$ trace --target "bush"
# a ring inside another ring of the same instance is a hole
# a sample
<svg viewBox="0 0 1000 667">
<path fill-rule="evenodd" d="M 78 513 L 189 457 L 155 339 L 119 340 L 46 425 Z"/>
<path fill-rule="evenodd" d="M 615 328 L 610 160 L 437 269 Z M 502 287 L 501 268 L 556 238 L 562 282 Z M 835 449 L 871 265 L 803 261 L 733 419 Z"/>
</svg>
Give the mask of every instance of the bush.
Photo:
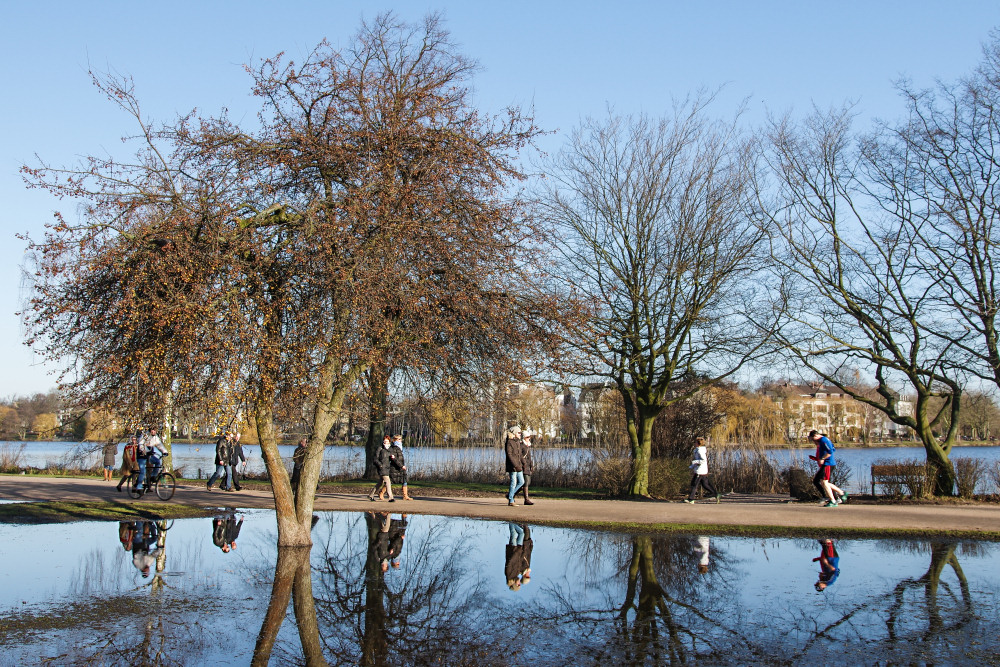
<svg viewBox="0 0 1000 667">
<path fill-rule="evenodd" d="M 776 463 L 767 454 L 762 446 L 728 446 L 720 448 L 709 448 L 709 472 L 719 492 L 758 493 L 786 493 L 788 489 L 787 484 Z"/>
<path fill-rule="evenodd" d="M 889 474 L 881 479 L 879 485 L 883 494 L 897 498 L 907 495 L 914 497 L 920 497 L 933 488 L 933 476 L 930 469 L 925 460 L 913 459 L 878 459 L 872 462 L 873 466 L 883 467 L 889 470 Z"/>
<path fill-rule="evenodd" d="M 680 494 L 687 493 L 689 487 L 691 472 L 688 467 L 690 461 L 673 458 L 659 458 L 651 460 L 650 465 L 648 485 L 649 494 L 654 497 L 661 498 L 670 498 Z"/>
<path fill-rule="evenodd" d="M 953 461 L 955 470 L 958 495 L 963 498 L 972 498 L 975 494 L 976 488 L 987 475 L 988 467 L 985 461 L 980 459 L 968 458 L 958 458 Z"/>
<path fill-rule="evenodd" d="M 1000 461 L 994 461 L 989 468 L 989 473 L 994 485 L 994 488 L 997 493 L 1000 494 Z"/>
<path fill-rule="evenodd" d="M 21 468 L 22 459 L 25 447 L 24 443 L 18 444 L 5 443 L 0 444 L 0 472 L 8 473 L 19 472 Z"/>
</svg>

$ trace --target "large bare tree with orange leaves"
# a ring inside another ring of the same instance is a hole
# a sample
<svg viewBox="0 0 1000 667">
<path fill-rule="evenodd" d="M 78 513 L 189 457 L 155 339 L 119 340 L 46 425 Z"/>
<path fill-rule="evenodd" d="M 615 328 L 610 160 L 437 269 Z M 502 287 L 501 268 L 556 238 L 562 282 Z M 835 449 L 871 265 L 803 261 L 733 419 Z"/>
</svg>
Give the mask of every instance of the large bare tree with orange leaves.
<svg viewBox="0 0 1000 667">
<path fill-rule="evenodd" d="M 541 236 L 517 191 L 519 155 L 538 132 L 531 119 L 513 107 L 497 118 L 484 115 L 471 105 L 469 83 L 475 65 L 459 55 L 435 16 L 414 27 L 386 14 L 363 26 L 343 50 L 322 42 L 301 64 L 276 56 L 248 69 L 262 104 L 257 127 L 247 130 L 227 119 L 189 116 L 157 131 L 141 114 L 129 81 L 104 78 L 97 85 L 140 122 L 142 146 L 132 164 L 95 159 L 68 171 L 43 165 L 25 169 L 29 183 L 85 202 L 78 225 L 58 217 L 43 240 L 34 244 L 33 290 L 23 314 L 34 344 L 67 364 L 66 383 L 81 399 L 146 416 L 211 395 L 228 402 L 237 396 L 253 415 L 274 489 L 280 545 L 306 545 L 325 441 L 345 398 L 368 369 L 415 360 L 443 376 L 475 369 L 503 376 L 518 376 L 523 361 L 546 352 L 547 327 L 525 323 L 524 311 L 555 313 L 524 271 Z M 296 505 L 276 440 L 274 421 L 284 410 L 300 411 L 311 410 L 312 432 Z"/>
</svg>

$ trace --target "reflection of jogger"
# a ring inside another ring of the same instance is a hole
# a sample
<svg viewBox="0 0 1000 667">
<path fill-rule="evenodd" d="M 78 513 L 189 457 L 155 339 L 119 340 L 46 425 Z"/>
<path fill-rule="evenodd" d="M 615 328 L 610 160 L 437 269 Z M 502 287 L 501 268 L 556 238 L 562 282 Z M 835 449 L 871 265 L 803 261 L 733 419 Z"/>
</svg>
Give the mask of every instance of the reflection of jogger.
<svg viewBox="0 0 1000 667">
<path fill-rule="evenodd" d="M 839 563 L 839 555 L 832 539 L 828 539 L 818 541 L 821 546 L 820 556 L 812 559 L 813 563 L 819 561 L 820 565 L 819 579 L 815 584 L 816 591 L 821 592 L 835 583 L 840 574 Z"/>
<path fill-rule="evenodd" d="M 696 538 L 697 542 L 697 545 L 694 550 L 694 553 L 699 556 L 699 562 L 697 570 L 699 574 L 706 574 L 709 568 L 710 552 L 710 536 L 700 536 Z"/>
</svg>

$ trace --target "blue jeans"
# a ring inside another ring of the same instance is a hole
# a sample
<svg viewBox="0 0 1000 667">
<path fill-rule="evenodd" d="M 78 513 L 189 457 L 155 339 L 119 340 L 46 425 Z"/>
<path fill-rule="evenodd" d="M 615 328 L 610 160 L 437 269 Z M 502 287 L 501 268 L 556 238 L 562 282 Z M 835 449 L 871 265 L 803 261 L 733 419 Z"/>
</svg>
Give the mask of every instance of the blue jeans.
<svg viewBox="0 0 1000 667">
<path fill-rule="evenodd" d="M 510 484 L 508 496 L 508 501 L 512 503 L 517 492 L 524 484 L 524 476 L 522 471 L 517 471 L 515 472 L 510 472 Z"/>
<path fill-rule="evenodd" d="M 146 468 L 148 457 L 137 457 L 138 472 L 138 476 L 135 489 L 142 489 L 146 476 Z"/>
<path fill-rule="evenodd" d="M 510 536 L 509 545 L 514 546 L 523 545 L 525 534 L 524 529 L 520 526 L 510 522 L 509 527 Z"/>
<path fill-rule="evenodd" d="M 220 484 L 220 488 L 223 488 L 223 485 L 228 483 L 228 486 L 225 486 L 226 489 L 232 488 L 231 465 L 216 464 L 216 470 L 209 479 L 207 483 L 208 488 L 212 486 L 216 480 L 222 478 L 223 480 Z"/>
</svg>

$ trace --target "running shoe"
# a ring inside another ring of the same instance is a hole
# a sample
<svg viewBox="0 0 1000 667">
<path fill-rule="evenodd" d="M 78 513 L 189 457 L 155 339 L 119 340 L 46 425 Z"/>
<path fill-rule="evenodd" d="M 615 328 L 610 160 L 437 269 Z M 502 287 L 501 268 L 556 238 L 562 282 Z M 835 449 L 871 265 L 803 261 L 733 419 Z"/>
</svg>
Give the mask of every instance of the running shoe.
<svg viewBox="0 0 1000 667">
<path fill-rule="evenodd" d="M 845 492 L 840 495 L 839 499 L 839 503 L 843 503 L 847 501 L 849 496 L 850 495 L 846 492 Z"/>
<path fill-rule="evenodd" d="M 823 507 L 828 508 L 834 508 L 838 506 L 838 503 L 830 501 L 829 501 L 823 505 Z"/>
<path fill-rule="evenodd" d="M 695 500 L 685 499 L 684 500 L 683 502 L 687 504 L 695 504 Z"/>
</svg>

